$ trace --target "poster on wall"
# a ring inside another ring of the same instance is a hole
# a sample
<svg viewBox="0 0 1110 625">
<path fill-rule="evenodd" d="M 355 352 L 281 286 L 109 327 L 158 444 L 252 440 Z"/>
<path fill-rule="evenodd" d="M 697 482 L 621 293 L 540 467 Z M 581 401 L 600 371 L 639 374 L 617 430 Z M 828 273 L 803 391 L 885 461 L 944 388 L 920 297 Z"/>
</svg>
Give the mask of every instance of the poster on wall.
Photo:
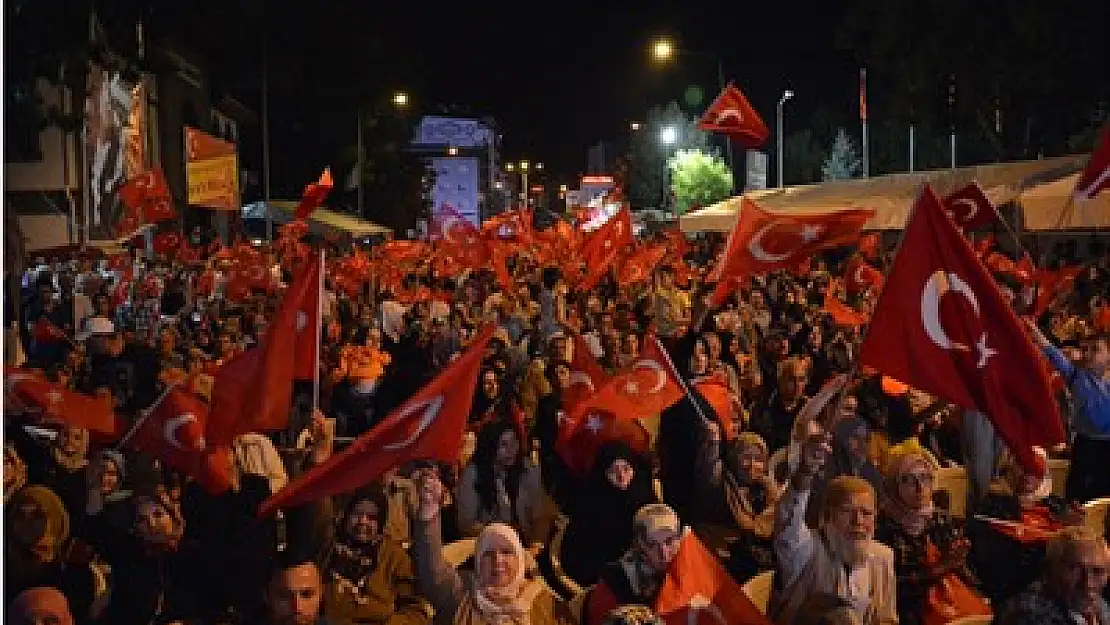
<svg viewBox="0 0 1110 625">
<path fill-rule="evenodd" d="M 475 226 L 480 225 L 479 203 L 480 199 L 479 178 L 478 172 L 480 164 L 478 158 L 454 157 L 441 157 L 431 159 L 435 174 L 435 184 L 432 190 L 433 220 L 441 211 L 441 207 L 448 206 Z"/>
<path fill-rule="evenodd" d="M 144 170 L 146 164 L 144 99 L 141 85 L 127 82 L 119 72 L 109 72 L 93 65 L 89 73 L 89 94 L 85 104 L 85 123 L 84 144 L 87 182 L 89 191 L 84 218 L 84 225 L 88 240 L 95 241 L 113 240 L 118 236 L 117 225 L 122 214 L 122 206 L 118 197 L 118 190 L 128 179 Z"/>
<path fill-rule="evenodd" d="M 237 152 L 235 144 L 218 138 L 194 128 L 185 127 L 187 201 L 189 205 L 218 210 L 237 211 L 240 207 Z"/>
</svg>

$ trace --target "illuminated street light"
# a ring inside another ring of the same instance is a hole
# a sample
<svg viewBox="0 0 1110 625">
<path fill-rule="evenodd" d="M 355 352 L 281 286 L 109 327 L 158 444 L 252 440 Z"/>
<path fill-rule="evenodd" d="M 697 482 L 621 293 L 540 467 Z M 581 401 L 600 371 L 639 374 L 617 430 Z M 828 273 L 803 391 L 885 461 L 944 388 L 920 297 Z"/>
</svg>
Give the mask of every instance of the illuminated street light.
<svg viewBox="0 0 1110 625">
<path fill-rule="evenodd" d="M 537 164 L 536 162 L 535 169 L 538 170 L 542 170 L 544 169 L 544 165 L 542 162 L 538 162 Z"/>
<path fill-rule="evenodd" d="M 407 107 L 409 103 L 409 97 L 407 93 L 402 91 L 399 91 L 393 94 L 392 101 L 395 107 L 402 108 Z"/>
<path fill-rule="evenodd" d="M 522 160 L 519 164 L 520 170 L 526 172 L 529 168 L 529 162 L 526 160 Z"/>
<path fill-rule="evenodd" d="M 641 123 L 639 122 L 631 122 L 630 125 L 630 129 L 633 131 L 639 131 L 642 127 Z"/>
<path fill-rule="evenodd" d="M 562 183 L 559 187 L 559 191 L 564 194 L 567 193 L 568 189 L 568 185 Z"/>
<path fill-rule="evenodd" d="M 794 97 L 794 92 L 788 89 L 784 91 L 777 104 L 776 112 L 777 124 L 776 132 L 777 136 L 777 184 L 778 188 L 783 188 L 784 164 L 784 120 L 783 107 L 786 101 Z"/>
<path fill-rule="evenodd" d="M 513 172 L 515 169 L 515 164 L 510 162 L 505 164 L 505 170 L 509 172 Z"/>
<path fill-rule="evenodd" d="M 652 56 L 657 61 L 663 62 L 671 60 L 673 58 L 675 51 L 674 45 L 672 41 L 666 38 L 659 38 L 652 44 Z"/>
<path fill-rule="evenodd" d="M 448 148 L 447 152 L 449 156 L 457 156 L 459 151 L 457 147 L 452 146 Z"/>
<path fill-rule="evenodd" d="M 673 126 L 665 126 L 660 133 L 660 140 L 662 144 L 669 146 L 676 143 L 678 136 L 677 129 Z"/>
</svg>

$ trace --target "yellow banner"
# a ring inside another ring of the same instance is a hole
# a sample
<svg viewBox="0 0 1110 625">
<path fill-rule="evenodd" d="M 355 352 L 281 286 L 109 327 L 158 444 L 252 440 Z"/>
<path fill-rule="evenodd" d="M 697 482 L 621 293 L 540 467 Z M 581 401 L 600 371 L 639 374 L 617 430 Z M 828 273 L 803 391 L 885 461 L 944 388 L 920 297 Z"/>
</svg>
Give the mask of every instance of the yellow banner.
<svg viewBox="0 0 1110 625">
<path fill-rule="evenodd" d="M 237 156 L 233 154 L 187 162 L 186 168 L 189 204 L 219 210 L 238 210 L 240 201 L 238 182 L 238 171 Z"/>
</svg>

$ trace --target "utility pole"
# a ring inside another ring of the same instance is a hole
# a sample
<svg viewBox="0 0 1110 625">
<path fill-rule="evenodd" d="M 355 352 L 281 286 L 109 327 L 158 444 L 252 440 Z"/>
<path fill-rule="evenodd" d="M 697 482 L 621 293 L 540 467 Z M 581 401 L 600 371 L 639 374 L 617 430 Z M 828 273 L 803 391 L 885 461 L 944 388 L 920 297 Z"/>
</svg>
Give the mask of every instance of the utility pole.
<svg viewBox="0 0 1110 625">
<path fill-rule="evenodd" d="M 262 92 L 262 131 L 264 199 L 266 215 L 266 227 L 267 241 L 273 241 L 273 217 L 271 203 L 269 132 L 268 62 L 268 48 L 265 10 L 263 9 L 262 25 L 263 29 Z"/>
</svg>

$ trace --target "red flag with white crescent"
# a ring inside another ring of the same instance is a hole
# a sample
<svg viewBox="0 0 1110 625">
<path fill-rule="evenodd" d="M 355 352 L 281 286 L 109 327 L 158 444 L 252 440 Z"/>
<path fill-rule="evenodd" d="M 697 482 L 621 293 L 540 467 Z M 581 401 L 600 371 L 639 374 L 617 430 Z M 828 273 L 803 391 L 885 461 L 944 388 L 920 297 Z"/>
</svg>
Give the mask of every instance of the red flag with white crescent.
<svg viewBox="0 0 1110 625">
<path fill-rule="evenodd" d="M 494 331 L 494 326 L 487 326 L 462 356 L 451 364 L 432 381 L 343 451 L 305 473 L 263 503 L 259 512 L 260 517 L 266 517 L 275 510 L 303 504 L 323 497 L 352 491 L 375 480 L 391 468 L 411 460 L 428 459 L 453 462 L 458 460 L 466 425 L 486 346 Z"/>
<path fill-rule="evenodd" d="M 648 335 L 645 339 L 643 349 L 638 358 L 630 365 L 610 378 L 604 386 L 577 407 L 571 417 L 572 423 L 576 423 L 589 411 L 613 413 L 618 419 L 630 419 L 658 414 L 679 400 L 684 394 L 682 387 L 672 371 L 668 356 L 656 337 Z"/>
<path fill-rule="evenodd" d="M 1047 377 L 1040 363 L 1040 352 L 1032 344 L 1016 314 L 968 242 L 948 216 L 931 188 L 926 187 L 916 204 L 886 284 L 872 316 L 868 336 L 861 349 L 860 362 L 913 387 L 986 415 L 1024 468 L 1037 467 L 1033 446 L 1048 448 L 1064 440 L 1062 422 Z"/>
<path fill-rule="evenodd" d="M 754 149 L 763 144 L 769 136 L 769 129 L 743 93 L 735 85 L 729 84 L 708 107 L 698 124 L 698 129 L 725 134 L 747 148 Z"/>
<path fill-rule="evenodd" d="M 988 226 L 1000 219 L 997 210 L 977 181 L 973 182 L 944 197 L 944 206 L 947 213 L 959 227 L 966 229 L 974 229 Z"/>
<path fill-rule="evenodd" d="M 655 600 L 654 609 L 668 625 L 724 625 L 733 624 L 756 625 L 770 625 L 771 621 L 762 613 L 693 532 L 688 532 L 681 540 L 677 554 L 671 562 Z"/>
<path fill-rule="evenodd" d="M 851 209 L 819 213 L 774 213 L 767 211 L 745 198 L 742 202 L 737 221 L 729 235 L 725 248 L 709 278 L 718 282 L 712 298 L 719 303 L 734 287 L 738 279 L 754 274 L 764 273 L 777 269 L 794 267 L 817 251 L 858 242 L 863 225 L 876 213 L 870 209 Z"/>
</svg>

